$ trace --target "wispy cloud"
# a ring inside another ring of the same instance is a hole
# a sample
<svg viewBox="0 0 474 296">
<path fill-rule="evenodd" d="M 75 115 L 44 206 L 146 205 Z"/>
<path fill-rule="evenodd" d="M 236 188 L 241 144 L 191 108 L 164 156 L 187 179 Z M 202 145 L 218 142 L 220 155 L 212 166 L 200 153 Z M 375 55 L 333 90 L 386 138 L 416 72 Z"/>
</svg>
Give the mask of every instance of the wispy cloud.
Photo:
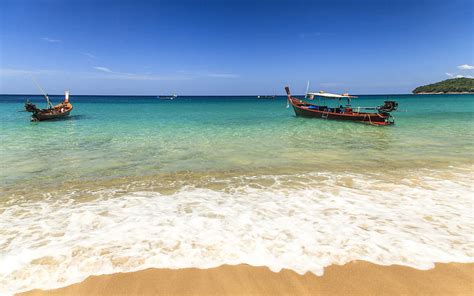
<svg viewBox="0 0 474 296">
<path fill-rule="evenodd" d="M 466 64 L 462 64 L 464 65 L 459 65 L 458 68 L 462 70 L 473 70 L 474 68 L 474 66 Z"/>
<path fill-rule="evenodd" d="M 183 76 L 164 76 L 148 74 L 131 73 L 125 72 L 121 72 L 113 71 L 110 69 L 106 67 L 92 67 L 96 70 L 107 73 L 106 79 L 107 78 L 113 79 L 134 80 L 140 80 L 144 81 L 151 80 L 177 80 L 190 79 L 189 77 Z"/>
<path fill-rule="evenodd" d="M 453 78 L 474 78 L 474 76 L 470 75 L 463 75 L 457 74 L 457 75 L 450 73 L 445 73 L 448 77 Z"/>
<path fill-rule="evenodd" d="M 96 66 L 98 67 L 92 67 L 95 69 L 99 71 L 101 71 L 109 73 L 117 73 L 119 72 L 114 72 L 108 68 L 106 67 L 100 67 Z"/>
<path fill-rule="evenodd" d="M 240 75 L 233 73 L 224 72 L 216 71 L 200 71 L 180 70 L 174 71 L 179 74 L 186 75 L 193 78 L 238 78 L 241 76 Z"/>
<path fill-rule="evenodd" d="M 58 39 L 54 39 L 47 37 L 42 37 L 41 40 L 46 41 L 52 43 L 58 43 L 62 41 Z"/>
<path fill-rule="evenodd" d="M 86 52 L 79 52 L 79 53 L 92 59 L 96 59 L 97 57 L 94 55 L 90 53 Z"/>
<path fill-rule="evenodd" d="M 206 75 L 207 77 L 222 78 L 236 78 L 240 77 L 240 76 L 236 74 L 226 73 L 211 73 Z"/>
<path fill-rule="evenodd" d="M 218 79 L 232 78 L 239 77 L 239 75 L 228 73 L 219 73 L 221 72 L 201 74 L 203 73 L 195 73 L 187 71 L 182 71 L 169 75 L 159 75 L 148 73 L 141 73 L 119 72 L 103 66 L 91 67 L 96 71 L 96 75 L 90 71 L 86 72 L 72 72 L 57 70 L 33 69 L 4 68 L 0 68 L 0 76 L 6 77 L 9 76 L 20 76 L 52 75 L 56 74 L 65 75 L 77 75 L 81 77 L 98 78 L 98 77 L 110 79 L 144 81 L 175 80 L 187 80 L 211 77 Z"/>
<path fill-rule="evenodd" d="M 114 71 L 106 67 L 98 66 L 92 68 L 96 70 L 107 73 L 107 78 L 115 79 L 136 80 L 185 80 L 196 79 L 205 77 L 224 78 L 236 78 L 240 75 L 229 73 L 208 73 L 204 74 L 196 73 L 191 72 L 182 70 L 180 71 L 176 71 L 177 75 L 159 75 L 144 73 L 138 73 L 122 72 Z"/>
</svg>

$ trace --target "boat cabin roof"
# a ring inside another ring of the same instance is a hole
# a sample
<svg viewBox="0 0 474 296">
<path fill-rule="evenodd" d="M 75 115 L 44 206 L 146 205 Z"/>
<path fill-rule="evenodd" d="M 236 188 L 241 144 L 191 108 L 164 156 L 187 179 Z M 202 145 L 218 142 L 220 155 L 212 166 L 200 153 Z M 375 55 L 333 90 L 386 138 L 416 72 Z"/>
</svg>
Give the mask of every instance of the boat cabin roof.
<svg viewBox="0 0 474 296">
<path fill-rule="evenodd" d="M 327 93 L 323 91 L 319 91 L 321 92 L 313 93 L 307 93 L 306 95 L 323 97 L 328 98 L 338 99 L 343 98 L 357 98 L 356 96 L 352 96 L 346 93 L 347 94 L 338 95 L 340 94 L 335 94 Z"/>
</svg>

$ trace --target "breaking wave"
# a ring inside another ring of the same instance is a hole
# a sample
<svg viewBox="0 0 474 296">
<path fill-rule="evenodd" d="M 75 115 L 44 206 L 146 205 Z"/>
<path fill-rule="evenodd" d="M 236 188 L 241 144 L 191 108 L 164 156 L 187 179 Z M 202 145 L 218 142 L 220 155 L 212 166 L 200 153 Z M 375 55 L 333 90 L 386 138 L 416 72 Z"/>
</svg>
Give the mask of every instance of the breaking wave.
<svg viewBox="0 0 474 296">
<path fill-rule="evenodd" d="M 285 268 L 302 274 L 308 271 L 321 276 L 326 266 L 362 260 L 384 265 L 399 264 L 421 269 L 433 268 L 435 262 L 474 262 L 474 246 L 472 236 L 474 223 L 473 214 L 472 175 L 470 170 L 451 174 L 455 178 L 448 179 L 436 173 L 414 173 L 398 180 L 388 181 L 373 175 L 316 173 L 299 175 L 247 177 L 236 185 L 228 180 L 217 180 L 230 183 L 224 190 L 186 186 L 169 195 L 156 192 L 116 192 L 110 189 L 91 192 L 89 200 L 76 200 L 77 192 L 70 192 L 58 198 L 46 198 L 40 201 L 20 201 L 0 206 L 0 292 L 10 294 L 35 288 L 50 289 L 80 281 L 91 275 L 133 271 L 151 267 L 160 268 L 182 268 L 189 267 L 208 268 L 226 264 L 245 263 L 256 266 L 268 266 L 273 272 Z"/>
</svg>

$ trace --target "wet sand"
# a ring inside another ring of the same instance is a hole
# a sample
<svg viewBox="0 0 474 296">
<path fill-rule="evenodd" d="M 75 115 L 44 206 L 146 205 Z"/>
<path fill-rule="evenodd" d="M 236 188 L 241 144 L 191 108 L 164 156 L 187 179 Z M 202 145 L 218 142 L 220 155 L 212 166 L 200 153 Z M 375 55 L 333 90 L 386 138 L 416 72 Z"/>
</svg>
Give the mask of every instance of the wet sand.
<svg viewBox="0 0 474 296">
<path fill-rule="evenodd" d="M 466 264 L 451 263 L 447 264 L 437 264 L 435 268 L 430 270 L 419 270 L 403 266 L 381 266 L 366 262 L 357 261 L 341 266 L 331 266 L 325 269 L 325 274 L 321 277 L 308 273 L 301 275 L 289 270 L 285 270 L 275 273 L 264 267 L 254 267 L 247 265 L 230 266 L 226 265 L 220 267 L 208 269 L 201 269 L 191 268 L 174 270 L 170 269 L 148 269 L 136 272 L 97 276 L 92 276 L 80 283 L 49 291 L 34 290 L 19 295 L 175 295 L 331 295 L 474 295 L 474 263 Z"/>
</svg>

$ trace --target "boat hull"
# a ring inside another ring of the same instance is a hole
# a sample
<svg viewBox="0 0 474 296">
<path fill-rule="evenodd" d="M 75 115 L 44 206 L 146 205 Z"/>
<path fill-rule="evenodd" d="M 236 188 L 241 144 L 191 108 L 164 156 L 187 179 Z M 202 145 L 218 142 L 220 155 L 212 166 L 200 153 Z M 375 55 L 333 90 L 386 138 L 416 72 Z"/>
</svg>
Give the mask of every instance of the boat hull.
<svg viewBox="0 0 474 296">
<path fill-rule="evenodd" d="M 66 111 L 61 113 L 49 113 L 47 114 L 43 113 L 39 113 L 33 114 L 32 119 L 32 121 L 40 121 L 53 120 L 66 117 L 69 116 L 71 110 Z"/>
<path fill-rule="evenodd" d="M 39 121 L 54 120 L 63 118 L 69 116 L 69 115 L 73 108 L 71 104 L 68 102 L 64 102 L 62 103 L 57 105 L 50 109 L 36 109 L 33 113 L 31 120 L 34 121 Z"/>
</svg>

